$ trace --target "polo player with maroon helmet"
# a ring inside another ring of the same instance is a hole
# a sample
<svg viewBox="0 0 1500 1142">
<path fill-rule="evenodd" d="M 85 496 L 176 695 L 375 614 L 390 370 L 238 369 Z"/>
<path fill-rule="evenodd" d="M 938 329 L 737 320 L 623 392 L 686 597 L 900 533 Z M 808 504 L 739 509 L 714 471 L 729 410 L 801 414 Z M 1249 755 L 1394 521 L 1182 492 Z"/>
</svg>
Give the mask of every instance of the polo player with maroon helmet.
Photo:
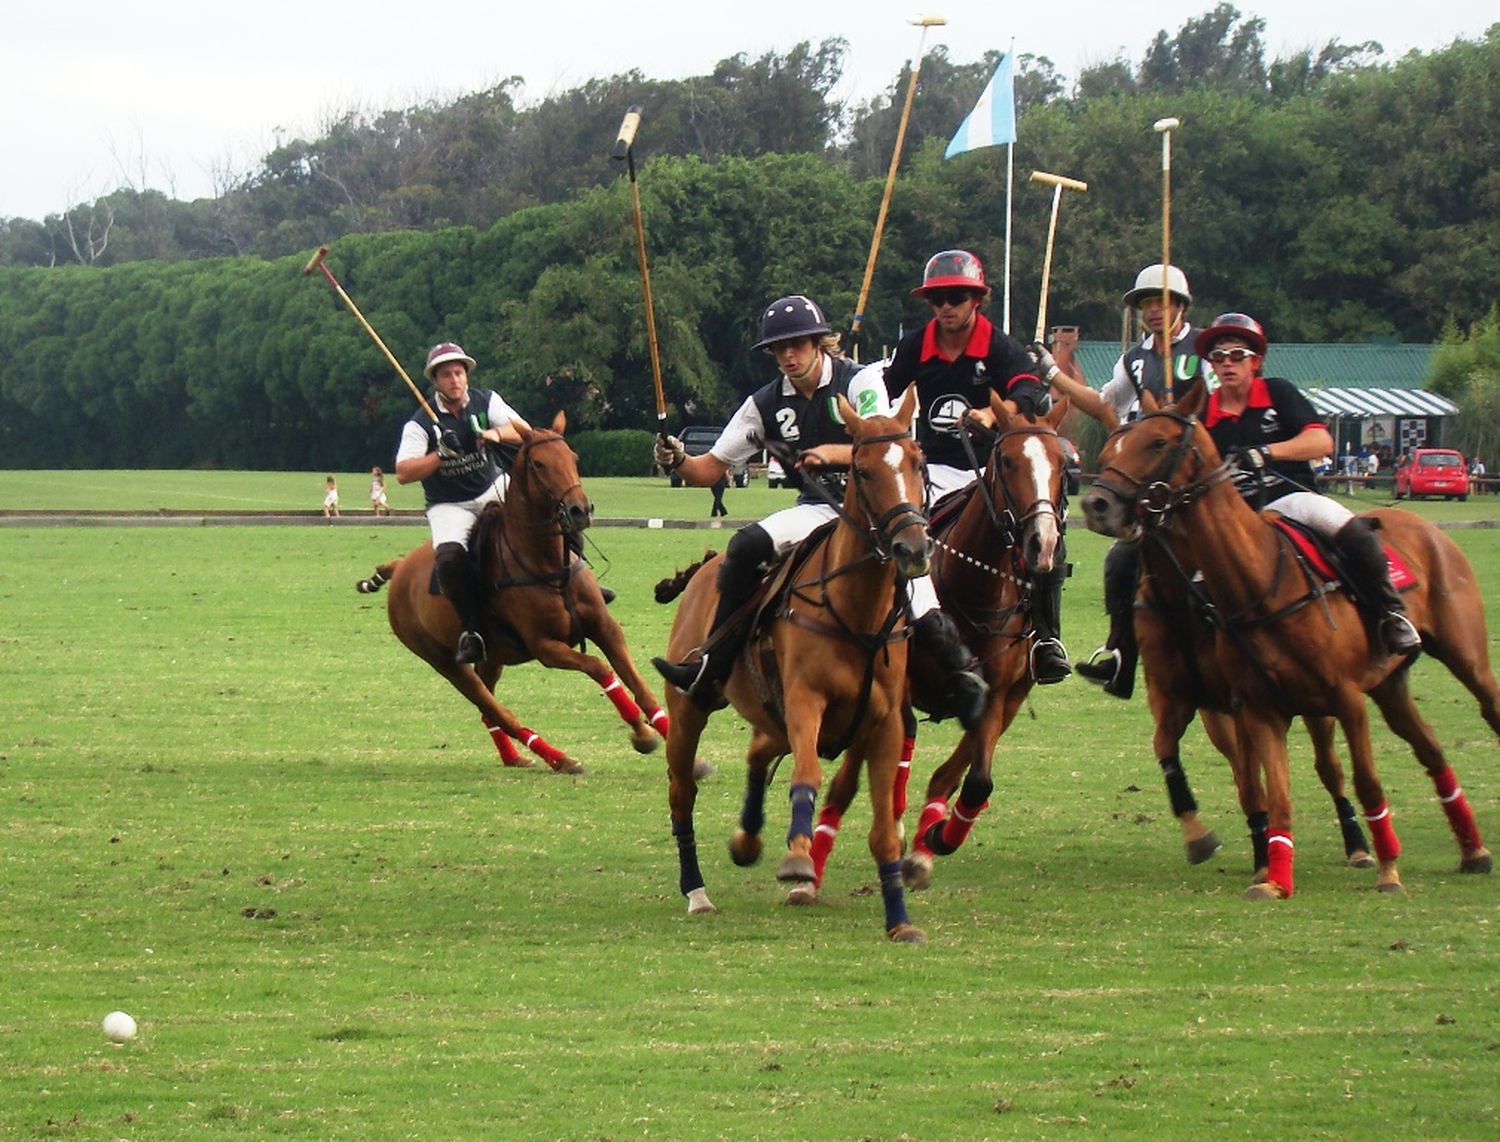
<svg viewBox="0 0 1500 1142">
<path fill-rule="evenodd" d="M 902 339 L 884 373 L 888 394 L 901 394 L 910 383 L 918 385 L 917 439 L 926 456 L 929 482 L 934 498 L 966 486 L 977 478 L 976 463 L 983 463 L 962 440 L 966 422 L 993 429 L 994 420 L 988 404 L 991 390 L 1015 404 L 1024 415 L 1036 416 L 1048 407 L 1047 385 L 1037 377 L 1035 362 L 1018 340 L 996 328 L 981 312 L 990 295 L 981 261 L 969 251 L 954 248 L 934 254 L 925 265 L 922 283 L 911 292 L 927 301 L 934 315 L 928 322 Z M 1068 573 L 1065 552 L 1060 549 L 1056 570 L 1032 576 L 1031 617 L 1035 631 L 1030 657 L 1031 673 L 1038 684 L 1060 683 L 1072 672 L 1060 636 L 1061 591 Z"/>
<path fill-rule="evenodd" d="M 476 362 L 455 342 L 441 342 L 429 351 L 423 375 L 436 386 L 429 403 L 438 416 L 436 424 L 420 409 L 404 425 L 396 457 L 395 474 L 399 483 L 422 482 L 439 586 L 459 616 L 462 628 L 455 658 L 460 665 L 483 662 L 487 654 L 483 636 L 483 599 L 476 568 L 468 554 L 468 538 L 482 510 L 490 503 L 503 501 L 508 479 L 490 445 L 521 443 L 517 427 L 531 428 L 495 391 L 470 388 L 469 378 Z"/>
</svg>

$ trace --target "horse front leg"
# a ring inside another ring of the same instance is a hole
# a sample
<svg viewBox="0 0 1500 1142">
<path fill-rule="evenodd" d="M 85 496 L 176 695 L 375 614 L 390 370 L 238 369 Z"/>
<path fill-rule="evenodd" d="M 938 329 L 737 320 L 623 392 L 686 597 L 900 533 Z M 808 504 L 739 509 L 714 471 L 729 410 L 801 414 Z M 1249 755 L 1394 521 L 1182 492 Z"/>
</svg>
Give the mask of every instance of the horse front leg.
<svg viewBox="0 0 1500 1142">
<path fill-rule="evenodd" d="M 1154 721 L 1153 750 L 1163 776 L 1171 809 L 1181 828 L 1187 861 L 1191 864 L 1203 863 L 1212 857 L 1222 846 L 1214 831 L 1200 819 L 1196 802 L 1180 758 L 1180 742 L 1198 709 L 1194 703 L 1179 696 L 1187 691 L 1179 686 L 1161 684 L 1153 677 L 1152 664 L 1147 658 L 1148 701 Z M 1228 757 L 1232 770 L 1236 761 L 1231 753 Z"/>
<path fill-rule="evenodd" d="M 770 765 L 780 754 L 780 743 L 758 728 L 753 733 L 747 756 L 746 790 L 742 804 L 738 826 L 729 843 L 730 858 L 738 867 L 749 867 L 758 862 L 762 852 L 761 834 L 764 824 L 764 799 Z"/>
<path fill-rule="evenodd" d="M 845 765 L 858 768 L 862 750 L 869 766 L 872 821 L 868 839 L 869 849 L 875 861 L 883 899 L 885 930 L 888 938 L 895 942 L 920 943 L 926 941 L 926 933 L 911 923 L 904 900 L 904 887 L 900 837 L 895 818 L 895 777 L 902 750 L 902 724 L 898 713 L 893 712 L 869 733 L 861 744 L 846 754 Z"/>
<path fill-rule="evenodd" d="M 650 753 L 658 746 L 658 736 L 665 740 L 669 727 L 668 716 L 634 663 L 623 630 L 613 616 L 606 611 L 589 635 L 605 656 L 614 672 L 599 683 L 621 717 L 631 729 L 631 744 L 637 753 Z"/>
<path fill-rule="evenodd" d="M 1202 709 L 1198 713 L 1209 740 L 1228 761 L 1252 844 L 1253 882 L 1262 882 L 1267 876 L 1267 824 L 1266 797 L 1260 769 L 1246 755 L 1234 717 L 1224 712 Z"/>
<path fill-rule="evenodd" d="M 777 877 L 781 882 L 816 882 L 816 872 L 811 856 L 813 827 L 817 801 L 822 781 L 822 770 L 817 748 L 823 718 L 826 712 L 826 701 L 821 694 L 805 686 L 789 686 L 784 692 L 785 714 L 788 740 L 794 765 L 790 780 L 791 819 L 787 837 L 787 851 L 778 868 Z"/>
<path fill-rule="evenodd" d="M 1483 841 L 1471 807 L 1430 726 L 1419 714 L 1408 692 L 1405 671 L 1395 673 L 1371 692 L 1389 728 L 1409 744 L 1431 779 L 1461 853 L 1459 871 L 1465 873 L 1488 873 L 1492 871 L 1493 859 Z"/>
<path fill-rule="evenodd" d="M 1357 812 L 1345 793 L 1345 777 L 1335 744 L 1336 720 L 1328 717 L 1306 716 L 1301 719 L 1313 745 L 1315 770 L 1334 803 L 1346 854 L 1346 864 L 1350 867 L 1362 869 L 1376 867 L 1376 860 L 1371 854 L 1369 844 L 1359 823 Z"/>
<path fill-rule="evenodd" d="M 1287 743 L 1289 721 L 1287 717 L 1268 710 L 1260 711 L 1244 707 L 1236 717 L 1245 764 L 1260 764 L 1263 773 L 1267 811 L 1267 874 L 1265 880 L 1253 882 L 1244 894 L 1248 900 L 1276 900 L 1289 898 L 1294 892 L 1294 852 L 1292 836 L 1292 810 Z"/>
<path fill-rule="evenodd" d="M 632 744 L 637 752 L 646 753 L 657 748 L 659 741 L 638 707 L 620 684 L 608 666 L 598 658 L 576 650 L 561 640 L 538 637 L 527 646 L 536 661 L 546 668 L 575 671 L 587 675 L 599 686 L 631 730 Z M 553 747 L 546 745 L 559 759 L 577 765 Z M 544 752 L 543 759 L 559 768 Z"/>
<path fill-rule="evenodd" d="M 698 858 L 694 822 L 694 814 L 698 785 L 695 763 L 697 746 L 708 715 L 683 695 L 676 704 L 666 744 L 669 809 L 672 833 L 677 847 L 679 871 L 679 889 L 687 899 L 687 910 L 690 915 L 709 914 L 718 911 L 708 896 Z"/>
</svg>

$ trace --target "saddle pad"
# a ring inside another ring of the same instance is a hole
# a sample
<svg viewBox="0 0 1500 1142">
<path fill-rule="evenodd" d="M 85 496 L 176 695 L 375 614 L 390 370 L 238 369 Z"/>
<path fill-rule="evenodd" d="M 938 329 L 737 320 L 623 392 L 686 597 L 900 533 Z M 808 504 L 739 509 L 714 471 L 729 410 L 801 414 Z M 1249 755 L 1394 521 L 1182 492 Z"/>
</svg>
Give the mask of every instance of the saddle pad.
<svg viewBox="0 0 1500 1142">
<path fill-rule="evenodd" d="M 1272 522 L 1287 536 L 1320 576 L 1327 580 L 1339 579 L 1340 575 L 1333 566 L 1321 537 L 1286 518 L 1278 518 Z M 1416 577 L 1398 551 L 1382 541 L 1390 576 L 1397 591 L 1408 590 L 1416 585 Z"/>
</svg>

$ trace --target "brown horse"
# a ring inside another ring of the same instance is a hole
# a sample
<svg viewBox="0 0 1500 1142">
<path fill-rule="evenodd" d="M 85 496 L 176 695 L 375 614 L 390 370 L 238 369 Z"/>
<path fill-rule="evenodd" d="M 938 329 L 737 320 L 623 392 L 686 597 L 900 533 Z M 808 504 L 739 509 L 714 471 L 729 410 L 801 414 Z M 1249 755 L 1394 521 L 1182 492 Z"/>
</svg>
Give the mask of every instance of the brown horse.
<svg viewBox="0 0 1500 1142">
<path fill-rule="evenodd" d="M 1399 892 L 1398 841 L 1374 764 L 1364 694 L 1372 696 L 1390 728 L 1410 745 L 1432 779 L 1461 851 L 1461 872 L 1489 872 L 1493 864 L 1458 780 L 1407 690 L 1407 661 L 1387 656 L 1352 601 L 1342 592 L 1328 592 L 1295 556 L 1283 531 L 1243 501 L 1200 418 L 1207 392 L 1199 381 L 1177 403 L 1112 432 L 1100 453 L 1101 474 L 1081 501 L 1090 527 L 1108 536 L 1149 538 L 1214 625 L 1207 649 L 1180 651 L 1188 670 L 1213 670 L 1216 681 L 1199 694 L 1180 692 L 1167 677 L 1150 678 L 1150 698 L 1159 733 L 1158 756 L 1189 723 L 1197 703 L 1232 694 L 1237 747 L 1233 751 L 1236 782 L 1248 800 L 1263 796 L 1267 815 L 1268 869 L 1245 893 L 1255 899 L 1281 899 L 1293 894 L 1292 814 L 1286 738 L 1292 715 L 1335 717 L 1342 726 L 1354 769 L 1356 791 L 1372 834 L 1379 865 L 1377 888 Z M 1473 569 L 1457 546 L 1425 520 L 1395 508 L 1367 513 L 1416 577 L 1406 596 L 1407 609 L 1428 653 L 1440 661 L 1474 694 L 1491 729 L 1500 735 L 1500 688 L 1489 665 L 1485 619 Z"/>
<path fill-rule="evenodd" d="M 912 848 L 904 863 L 905 885 L 916 890 L 930 885 L 935 855 L 951 855 L 965 841 L 993 788 L 992 767 L 995 748 L 1031 690 L 1029 601 L 1031 572 L 1049 572 L 1062 555 L 1066 453 L 1056 429 L 1068 412 L 1068 401 L 1060 401 L 1045 418 L 1027 417 L 992 393 L 991 404 L 997 434 L 983 475 L 959 496 L 965 497 L 955 510 L 942 511 L 932 527 L 935 549 L 932 574 L 939 598 L 979 660 L 989 691 L 980 724 L 964 733 L 949 757 L 931 776 Z M 820 815 L 813 854 L 819 882 L 845 813 L 857 790 L 858 773 L 841 770 L 831 785 L 827 804 Z M 912 699 L 919 709 L 932 710 L 940 698 L 928 690 L 934 679 L 919 668 L 911 671 Z M 914 741 L 908 735 L 895 796 L 899 817 L 906 804 L 905 782 Z M 794 887 L 788 897 L 790 903 L 810 903 L 815 897 L 816 885 Z M 948 804 L 963 783 L 957 805 Z"/>
<path fill-rule="evenodd" d="M 589 564 L 570 555 L 566 539 L 591 525 L 594 508 L 577 476 L 577 456 L 562 438 L 567 418 L 559 411 L 550 429 L 523 430 L 503 509 L 495 504 L 484 511 L 470 538 L 488 598 L 487 660 L 476 667 L 454 663 L 460 627 L 458 616 L 446 598 L 433 592 L 433 548 L 430 540 L 399 560 L 384 564 L 358 586 L 362 593 L 377 591 L 389 579 L 388 618 L 399 641 L 441 675 L 478 709 L 505 766 L 528 766 L 512 742 L 521 742 L 557 772 L 583 773 L 583 766 L 526 726 L 496 698 L 495 688 L 504 666 L 535 660 L 545 666 L 584 672 L 600 686 L 630 730 L 632 747 L 641 754 L 653 751 L 667 731 L 667 717 L 636 668 L 620 626 L 607 609 Z M 577 649 L 587 638 L 599 646 L 609 663 Z"/>
<path fill-rule="evenodd" d="M 776 875 L 784 882 L 811 882 L 815 877 L 811 855 L 814 810 L 822 778 L 821 758 L 845 754 L 844 766 L 868 766 L 874 809 L 868 846 L 877 864 L 885 908 L 885 930 L 892 941 L 921 942 L 926 936 L 909 921 L 904 902 L 899 835 L 891 798 L 902 738 L 901 706 L 907 659 L 905 596 L 897 577 L 926 573 L 931 552 L 922 500 L 922 455 L 909 434 L 916 394 L 909 388 L 895 416 L 860 418 L 846 399 L 839 398 L 839 411 L 853 441 L 853 461 L 840 518 L 796 549 L 782 566 L 786 588 L 772 591 L 723 694 L 751 727 L 746 798 L 730 849 L 736 864 L 750 866 L 760 857 L 765 788 L 772 763 L 789 753 L 794 757 L 789 789 L 792 811 L 787 850 Z M 713 912 L 697 857 L 693 815 L 697 792 L 693 757 L 708 714 L 683 693 L 668 691 L 671 725 L 667 740 L 670 813 L 679 856 L 679 884 L 692 914 Z M 675 661 L 686 657 L 707 638 L 717 602 L 717 557 L 688 570 L 667 653 Z M 674 598 L 667 583 L 657 589 L 659 602 Z"/>
</svg>

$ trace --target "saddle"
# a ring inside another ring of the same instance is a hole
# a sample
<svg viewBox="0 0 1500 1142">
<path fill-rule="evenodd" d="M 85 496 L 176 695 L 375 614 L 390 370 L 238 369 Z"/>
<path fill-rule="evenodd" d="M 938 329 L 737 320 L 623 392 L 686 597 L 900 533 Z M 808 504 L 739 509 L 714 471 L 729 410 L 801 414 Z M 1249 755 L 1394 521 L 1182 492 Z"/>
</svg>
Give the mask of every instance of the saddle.
<svg viewBox="0 0 1500 1142">
<path fill-rule="evenodd" d="M 1286 536 L 1303 560 L 1320 579 L 1327 583 L 1342 582 L 1344 578 L 1336 549 L 1320 534 L 1293 520 L 1278 516 L 1272 522 Z M 1391 580 L 1397 591 L 1409 591 L 1417 585 L 1416 576 L 1399 552 L 1382 541 Z"/>
</svg>

